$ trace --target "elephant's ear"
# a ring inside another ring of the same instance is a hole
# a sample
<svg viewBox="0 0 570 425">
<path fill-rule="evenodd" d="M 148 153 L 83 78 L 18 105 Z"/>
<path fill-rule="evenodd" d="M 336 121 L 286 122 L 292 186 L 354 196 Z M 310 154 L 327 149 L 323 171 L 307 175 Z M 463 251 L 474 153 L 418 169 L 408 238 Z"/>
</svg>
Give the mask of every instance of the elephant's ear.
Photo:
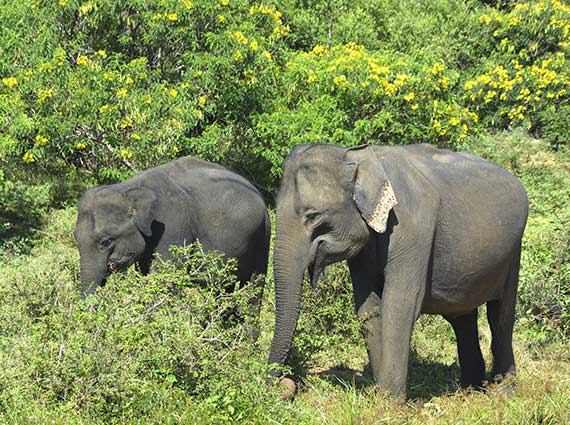
<svg viewBox="0 0 570 425">
<path fill-rule="evenodd" d="M 126 197 L 130 200 L 133 210 L 134 219 L 139 230 L 146 236 L 151 236 L 152 233 L 151 228 L 152 221 L 154 220 L 158 204 L 158 199 L 156 195 L 152 190 L 141 187 L 130 189 L 126 192 Z"/>
<path fill-rule="evenodd" d="M 353 199 L 363 218 L 372 229 L 379 233 L 383 233 L 386 231 L 388 218 L 390 210 L 397 204 L 397 200 L 391 184 L 381 163 L 373 149 L 366 146 L 361 146 L 354 148 L 347 149 L 347 158 L 356 165 L 354 172 L 353 183 Z"/>
</svg>

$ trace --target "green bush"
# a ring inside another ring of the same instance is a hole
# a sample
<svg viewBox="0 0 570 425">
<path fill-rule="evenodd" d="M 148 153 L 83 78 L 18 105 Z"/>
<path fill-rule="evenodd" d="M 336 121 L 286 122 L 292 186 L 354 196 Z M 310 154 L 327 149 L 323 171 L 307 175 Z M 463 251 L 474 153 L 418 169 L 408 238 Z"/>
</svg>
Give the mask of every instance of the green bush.
<svg viewBox="0 0 570 425">
<path fill-rule="evenodd" d="M 0 357 L 3 367 L 0 373 L 0 417 L 12 421 L 28 421 L 40 411 L 69 415 L 79 411 L 85 419 L 94 418 L 107 423 L 118 418 L 133 420 L 165 414 L 173 408 L 194 423 L 248 422 L 249 417 L 262 418 L 273 411 L 271 394 L 265 387 L 266 358 L 249 339 L 240 320 L 229 312 L 236 311 L 249 322 L 247 303 L 255 296 L 255 288 L 248 286 L 229 294 L 226 288 L 236 284 L 232 272 L 236 261 L 225 262 L 218 253 L 204 254 L 198 246 L 175 249 L 174 261 L 161 264 L 159 270 L 145 277 L 130 269 L 126 274 L 112 275 L 106 286 L 84 301 L 79 301 L 76 249 L 59 244 L 57 249 L 43 255 L 43 261 L 30 261 L 25 267 L 5 268 L 0 279 Z"/>
<path fill-rule="evenodd" d="M 4 172 L 0 169 L 0 251 L 17 249 L 21 244 L 34 235 L 34 231 L 37 231 L 41 227 L 49 198 L 48 185 L 28 187 L 20 182 L 9 179 Z"/>
<path fill-rule="evenodd" d="M 347 266 L 343 264 L 336 264 L 328 267 L 322 277 L 317 288 L 312 288 L 308 282 L 304 287 L 302 308 L 297 331 L 294 341 L 294 350 L 292 354 L 292 364 L 298 374 L 305 375 L 311 366 L 332 364 L 330 362 L 344 363 L 354 358 L 354 347 L 359 346 L 363 351 L 365 347 L 362 325 L 355 312 L 352 287 Z"/>
</svg>

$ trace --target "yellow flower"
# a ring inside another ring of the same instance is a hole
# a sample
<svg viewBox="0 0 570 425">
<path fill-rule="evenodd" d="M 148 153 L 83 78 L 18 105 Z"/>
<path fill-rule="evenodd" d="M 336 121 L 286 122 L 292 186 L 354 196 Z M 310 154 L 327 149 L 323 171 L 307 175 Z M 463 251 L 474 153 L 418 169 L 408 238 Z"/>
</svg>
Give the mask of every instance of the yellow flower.
<svg viewBox="0 0 570 425">
<path fill-rule="evenodd" d="M 78 150 L 82 150 L 86 148 L 86 145 L 83 143 L 77 143 L 76 145 L 76 149 Z"/>
<path fill-rule="evenodd" d="M 120 127 L 123 128 L 132 127 L 133 123 L 132 118 L 129 116 L 127 116 L 121 123 Z"/>
<path fill-rule="evenodd" d="M 45 145 L 48 141 L 48 139 L 46 137 L 39 134 L 35 137 L 36 144 L 41 145 Z"/>
<path fill-rule="evenodd" d="M 35 160 L 34 156 L 31 152 L 27 152 L 23 155 L 22 159 L 24 162 L 31 163 L 35 162 Z"/>
<path fill-rule="evenodd" d="M 225 21 L 225 17 L 222 15 L 218 15 L 218 21 L 219 23 L 223 23 Z"/>
<path fill-rule="evenodd" d="M 201 111 L 197 109 L 193 109 L 192 111 L 195 116 L 198 120 L 202 120 L 203 119 L 203 115 L 202 111 Z"/>
<path fill-rule="evenodd" d="M 10 89 L 16 85 L 17 85 L 17 79 L 14 77 L 6 77 L 1 79 L 4 86 L 8 87 Z"/>
<path fill-rule="evenodd" d="M 433 66 L 431 71 L 433 75 L 440 73 L 438 72 L 442 72 L 445 68 L 445 65 L 441 63 L 435 63 Z"/>
<path fill-rule="evenodd" d="M 347 79 L 345 75 L 341 75 L 333 78 L 333 83 L 338 86 L 343 85 L 347 83 Z"/>
<path fill-rule="evenodd" d="M 453 126 L 455 126 L 459 125 L 460 122 L 458 118 L 454 117 L 451 117 L 450 120 L 450 124 Z"/>
<path fill-rule="evenodd" d="M 493 90 L 489 90 L 491 91 L 488 91 L 484 99 L 485 103 L 490 103 L 495 96 L 496 96 L 497 92 Z"/>
<path fill-rule="evenodd" d="M 306 81 L 310 84 L 316 81 L 317 77 L 313 74 L 312 74 L 310 75 L 309 75 Z"/>
<path fill-rule="evenodd" d="M 250 46 L 251 50 L 253 51 L 257 51 L 258 49 L 258 42 L 256 40 L 252 40 L 254 41 L 251 41 Z"/>
<path fill-rule="evenodd" d="M 220 2 L 222 6 L 228 6 L 229 4 L 229 0 L 221 0 Z"/>
<path fill-rule="evenodd" d="M 120 89 L 117 91 L 117 95 L 120 97 L 126 97 L 128 93 L 127 89 L 123 88 L 124 89 Z"/>
<path fill-rule="evenodd" d="M 479 22 L 487 25 L 491 23 L 492 19 L 490 16 L 486 15 L 483 15 L 479 17 Z"/>
<path fill-rule="evenodd" d="M 169 90 L 169 93 L 171 97 L 177 97 L 178 95 L 178 91 L 175 89 L 173 88 Z"/>
<path fill-rule="evenodd" d="M 108 56 L 105 50 L 98 50 L 97 53 L 100 57 L 104 59 Z"/>
<path fill-rule="evenodd" d="M 130 135 L 131 138 L 135 140 L 141 140 L 141 136 L 137 133 L 135 132 Z"/>
<path fill-rule="evenodd" d="M 242 44 L 247 45 L 248 44 L 248 40 L 246 36 L 240 31 L 237 31 L 233 33 L 233 38 L 238 42 Z"/>
<path fill-rule="evenodd" d="M 313 48 L 312 53 L 316 55 L 321 55 L 325 53 L 326 49 L 327 48 L 323 45 L 318 44 Z"/>
<path fill-rule="evenodd" d="M 417 110 L 419 107 L 418 103 L 415 103 L 413 104 L 409 107 L 413 110 Z"/>
<path fill-rule="evenodd" d="M 199 70 L 197 70 L 194 74 L 195 77 L 199 77 L 203 75 L 203 71 Z"/>
<path fill-rule="evenodd" d="M 178 19 L 177 13 L 171 13 L 166 15 L 166 18 L 171 21 L 177 21 Z"/>
<path fill-rule="evenodd" d="M 183 89 L 185 89 L 189 88 L 190 84 L 188 82 L 185 82 L 181 83 L 180 87 Z"/>
<path fill-rule="evenodd" d="M 180 148 L 176 147 L 178 146 L 173 146 L 173 150 L 175 153 L 179 153 L 181 151 Z"/>
<path fill-rule="evenodd" d="M 133 80 L 130 76 L 126 78 L 125 83 L 127 85 L 133 84 L 134 81 Z"/>
<path fill-rule="evenodd" d="M 114 80 L 114 78 L 112 74 L 112 73 L 105 72 L 103 75 L 103 77 L 105 80 L 112 81 Z"/>
<path fill-rule="evenodd" d="M 501 46 L 505 46 L 507 45 L 509 40 L 508 37 L 506 37 L 502 39 L 500 43 Z"/>
<path fill-rule="evenodd" d="M 272 57 L 271 53 L 265 50 L 262 54 L 265 59 L 269 61 L 273 60 L 272 59 Z"/>
<path fill-rule="evenodd" d="M 415 98 L 415 94 L 414 92 L 410 92 L 410 93 L 404 96 L 403 95 L 403 99 L 409 102 Z"/>
<path fill-rule="evenodd" d="M 202 106 L 206 104 L 207 100 L 207 97 L 205 96 L 200 96 L 199 98 L 199 102 Z"/>
<path fill-rule="evenodd" d="M 190 10 L 191 9 L 193 8 L 193 5 L 191 1 L 186 1 L 185 4 L 186 9 Z"/>
<path fill-rule="evenodd" d="M 278 11 L 276 11 L 273 16 L 276 23 L 280 24 L 278 25 L 283 25 L 282 17 L 282 13 Z"/>
<path fill-rule="evenodd" d="M 83 65 L 87 64 L 89 60 L 87 56 L 83 55 L 79 55 L 76 61 L 76 63 L 79 65 Z"/>
<path fill-rule="evenodd" d="M 242 52 L 238 50 L 234 55 L 233 58 L 234 61 L 240 61 L 243 57 L 241 53 Z"/>
<path fill-rule="evenodd" d="M 59 0 L 59 4 L 61 7 L 65 7 L 68 3 L 69 0 Z"/>
<path fill-rule="evenodd" d="M 99 109 L 99 112 L 102 113 L 103 113 L 109 109 L 109 105 L 107 104 L 102 105 Z"/>
<path fill-rule="evenodd" d="M 152 102 L 152 98 L 150 96 L 146 96 L 143 102 L 146 104 L 151 104 Z"/>
<path fill-rule="evenodd" d="M 52 89 L 49 89 L 45 90 L 39 90 L 38 93 L 38 99 L 43 102 L 44 101 L 49 98 L 52 97 L 53 94 Z"/>
<path fill-rule="evenodd" d="M 394 84 L 387 82 L 386 82 L 383 84 L 387 94 L 389 95 L 387 96 L 393 96 L 396 94 L 397 88 Z"/>
<path fill-rule="evenodd" d="M 132 158 L 133 154 L 127 150 L 126 149 L 122 149 L 120 153 L 121 153 L 122 158 L 125 160 Z"/>
</svg>

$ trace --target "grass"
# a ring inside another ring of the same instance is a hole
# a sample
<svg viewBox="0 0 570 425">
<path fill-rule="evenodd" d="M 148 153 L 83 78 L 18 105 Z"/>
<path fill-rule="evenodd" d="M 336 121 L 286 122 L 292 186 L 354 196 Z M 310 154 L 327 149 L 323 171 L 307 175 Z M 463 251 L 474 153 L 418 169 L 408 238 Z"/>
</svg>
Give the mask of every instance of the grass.
<svg viewBox="0 0 570 425">
<path fill-rule="evenodd" d="M 229 372 L 218 375 L 199 392 L 192 392 L 179 383 L 165 385 L 163 380 L 145 375 L 129 376 L 133 383 L 133 399 L 141 405 L 127 407 L 123 401 L 112 408 L 98 406 L 108 416 L 100 416 L 79 395 L 63 394 L 50 400 L 48 388 L 66 377 L 62 370 L 57 348 L 74 339 L 46 331 L 44 318 L 62 318 L 66 315 L 50 316 L 49 305 L 66 306 L 70 312 L 77 311 L 78 254 L 71 234 L 76 212 L 74 206 L 51 212 L 38 241 L 29 253 L 14 254 L 0 262 L 0 300 L 18 300 L 21 305 L 0 305 L 0 423 L 202 423 L 363 424 L 385 423 L 436 424 L 559 424 L 570 423 L 570 344 L 567 330 L 566 289 L 569 281 L 564 257 L 565 229 L 570 222 L 570 206 L 560 201 L 570 191 L 570 156 L 566 150 L 553 151 L 544 143 L 517 131 L 486 137 L 466 147 L 514 171 L 527 187 L 531 204 L 531 215 L 524 247 L 518 320 L 515 327 L 514 344 L 518 376 L 483 392 L 461 390 L 458 386 L 459 373 L 454 336 L 450 326 L 439 316 L 422 316 L 416 325 L 413 337 L 407 402 L 394 401 L 375 388 L 368 369 L 365 346 L 356 321 L 349 312 L 351 302 L 348 276 L 345 265 L 332 266 L 317 291 L 307 291 L 297 340 L 296 367 L 299 373 L 299 390 L 293 402 L 284 402 L 264 386 L 264 365 L 272 335 L 274 312 L 272 285 L 266 290 L 262 315 L 262 334 L 257 348 L 242 342 L 243 357 L 233 357 Z M 482 306 L 479 316 L 480 343 L 490 370 L 490 332 Z M 139 351 L 150 350 L 145 343 L 114 359 L 127 371 Z M 99 380 L 94 386 L 115 386 L 108 370 L 113 365 L 103 365 L 92 376 Z M 534 307 L 547 305 L 543 300 L 546 293 L 548 302 L 558 301 L 558 316 L 534 311 Z M 24 362 L 28 358 L 38 363 L 52 361 L 45 375 L 39 376 L 37 365 Z M 188 314 L 182 310 L 165 310 L 164 315 Z M 183 329 L 177 326 L 178 333 L 163 338 L 182 338 Z M 103 351 L 113 341 L 99 338 Z M 84 313 L 91 319 L 107 320 L 103 316 Z M 77 346 L 77 353 L 88 356 L 93 354 Z M 147 395 L 139 398 L 141 389 L 146 387 Z M 65 329 L 65 322 L 51 325 Z M 121 297 L 114 300 L 121 309 Z M 223 363 L 225 357 L 212 357 Z M 224 370 L 213 364 L 212 370 Z M 123 276 L 114 280 L 118 286 Z M 541 291 L 532 289 L 542 284 Z"/>
</svg>

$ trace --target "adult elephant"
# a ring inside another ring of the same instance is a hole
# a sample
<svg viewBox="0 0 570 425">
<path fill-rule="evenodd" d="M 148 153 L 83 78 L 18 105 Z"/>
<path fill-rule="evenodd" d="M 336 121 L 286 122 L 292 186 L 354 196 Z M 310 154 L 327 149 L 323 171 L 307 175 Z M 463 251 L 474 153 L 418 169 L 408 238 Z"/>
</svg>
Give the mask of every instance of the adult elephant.
<svg viewBox="0 0 570 425">
<path fill-rule="evenodd" d="M 105 283 L 106 278 L 110 272 L 124 269 L 137 261 L 143 274 L 150 271 L 154 255 L 158 252 L 163 260 L 171 256 L 169 250 L 170 245 L 182 246 L 199 240 L 205 249 L 221 251 L 226 257 L 238 259 L 237 278 L 242 283 L 249 281 L 253 274 L 266 274 L 270 235 L 270 223 L 266 207 L 260 194 L 246 179 L 221 166 L 191 157 L 185 157 L 158 167 L 149 169 L 122 183 L 92 188 L 86 191 L 80 200 L 74 234 L 80 253 L 81 293 L 85 296 L 94 292 L 97 287 Z M 261 300 L 260 294 L 253 309 L 258 313 Z"/>
<path fill-rule="evenodd" d="M 487 302 L 487 314 L 492 334 L 493 377 L 515 372 L 512 336 L 522 237 L 528 215 L 528 203 L 525 191 L 517 179 L 507 171 L 472 154 L 451 152 L 423 144 L 405 146 L 367 146 L 346 149 L 329 145 L 306 145 L 297 147 L 286 161 L 277 203 L 274 266 L 276 301 L 276 324 L 269 357 L 269 364 L 285 364 L 290 350 L 300 310 L 302 281 L 306 269 L 314 287 L 323 269 L 329 264 L 348 259 L 357 313 L 364 318 L 369 359 L 376 383 L 396 396 L 405 396 L 411 335 L 414 324 L 420 313 L 441 314 L 452 325 L 457 339 L 462 386 L 481 386 L 485 378 L 485 365 L 479 345 L 477 323 L 477 307 Z"/>
</svg>

